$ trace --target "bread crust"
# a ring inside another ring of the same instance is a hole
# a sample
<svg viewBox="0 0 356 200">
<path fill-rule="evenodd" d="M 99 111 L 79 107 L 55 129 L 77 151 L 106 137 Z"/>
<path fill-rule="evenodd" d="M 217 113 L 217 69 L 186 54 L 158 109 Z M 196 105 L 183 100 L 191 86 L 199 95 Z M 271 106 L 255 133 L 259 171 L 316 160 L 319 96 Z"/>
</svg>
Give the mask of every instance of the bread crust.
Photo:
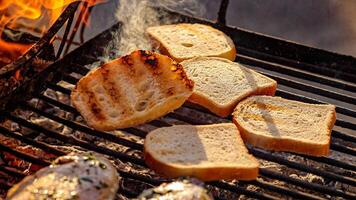
<svg viewBox="0 0 356 200">
<path fill-rule="evenodd" d="M 158 174 L 164 177 L 170 178 L 174 178 L 186 176 L 190 176 L 195 177 L 203 181 L 226 180 L 232 180 L 236 179 L 241 180 L 254 180 L 258 177 L 259 169 L 258 167 L 250 168 L 242 168 L 236 169 L 238 168 L 229 167 L 193 168 L 182 167 L 163 163 L 156 159 L 148 152 L 144 150 L 144 157 L 146 164 Z"/>
<path fill-rule="evenodd" d="M 295 139 L 281 138 L 277 138 L 270 136 L 263 135 L 252 132 L 242 125 L 243 123 L 239 121 L 236 117 L 233 117 L 233 122 L 238 128 L 240 132 L 242 138 L 245 142 L 250 144 L 254 146 L 270 150 L 279 151 L 284 151 L 291 152 L 308 155 L 319 157 L 324 156 L 329 156 L 330 137 L 336 118 L 335 105 L 334 109 L 328 113 L 327 129 L 327 133 L 329 137 L 329 140 L 325 143 L 315 144 L 317 143 L 309 143 L 305 141 Z M 243 100 L 236 108 L 237 111 L 239 106 L 243 105 Z M 238 115 L 238 113 L 235 114 Z"/>
<path fill-rule="evenodd" d="M 225 58 L 229 60 L 234 61 L 236 58 L 236 53 L 237 53 L 235 45 L 231 38 L 228 36 L 223 32 L 210 26 L 202 24 L 198 24 L 208 27 L 211 31 L 216 32 L 217 32 L 223 36 L 227 41 L 227 42 L 231 49 L 229 51 L 216 55 L 210 55 L 206 57 L 218 57 Z M 149 27 L 146 31 L 153 42 L 154 46 L 158 48 L 162 54 L 164 54 L 170 56 L 170 57 L 178 62 L 181 62 L 185 60 L 193 58 L 194 57 L 188 56 L 190 57 L 177 57 L 170 51 L 168 46 L 166 46 L 159 41 L 161 40 L 154 35 L 149 33 Z M 192 24 L 185 23 L 177 24 L 178 25 L 183 25 L 181 26 L 190 25 Z"/>
</svg>

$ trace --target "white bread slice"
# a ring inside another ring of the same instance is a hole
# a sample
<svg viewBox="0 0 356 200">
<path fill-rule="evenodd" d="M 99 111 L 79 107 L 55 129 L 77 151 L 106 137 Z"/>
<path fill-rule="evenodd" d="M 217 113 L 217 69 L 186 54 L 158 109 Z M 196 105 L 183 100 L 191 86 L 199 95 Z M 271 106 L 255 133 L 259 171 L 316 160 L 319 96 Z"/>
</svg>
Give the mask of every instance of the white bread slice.
<svg viewBox="0 0 356 200">
<path fill-rule="evenodd" d="M 284 99 L 280 97 L 260 96 L 253 96 L 239 103 L 233 114 L 233 121 L 238 127 L 245 142 L 253 145 L 259 147 L 272 150 L 294 152 L 302 154 L 317 156 L 327 156 L 329 151 L 331 131 L 336 119 L 335 105 L 324 105 L 310 104 Z"/>
<path fill-rule="evenodd" d="M 195 126 L 191 125 L 180 125 L 162 128 L 157 129 L 149 133 L 146 137 L 144 145 L 144 150 L 145 160 L 148 166 L 160 174 L 167 177 L 192 176 L 204 181 L 208 181 L 224 179 L 229 180 L 233 179 L 244 180 L 254 180 L 258 175 L 259 162 L 249 153 L 242 140 L 236 127 L 233 123 L 222 123 L 224 124 L 204 125 Z"/>
<path fill-rule="evenodd" d="M 166 56 L 142 50 L 137 50 L 130 54 L 105 64 L 83 77 L 77 84 L 71 95 L 72 102 L 90 126 L 100 130 L 113 130 L 119 128 L 125 128 L 141 124 L 152 120 L 162 116 L 180 107 L 192 93 L 194 83 L 188 79 L 181 65 Z"/>
<path fill-rule="evenodd" d="M 232 40 L 227 35 L 220 31 L 216 29 L 206 25 L 200 24 L 196 24 L 180 23 L 182 24 L 163 25 L 161 26 L 149 27 L 146 31 L 152 39 L 156 42 L 158 42 L 161 52 L 168 55 L 177 61 L 180 62 L 184 60 L 199 56 L 213 56 L 225 58 L 234 61 L 236 56 L 236 49 L 234 44 Z"/>
<path fill-rule="evenodd" d="M 231 114 L 238 103 L 243 99 L 249 96 L 256 95 L 274 95 L 277 87 L 277 82 L 265 76 L 243 66 L 239 64 L 223 58 L 211 57 L 198 57 L 192 59 L 181 62 L 181 63 L 189 78 L 195 82 L 195 86 L 193 90 L 193 93 L 189 100 L 202 106 L 205 107 L 214 113 L 222 117 L 225 117 Z"/>
</svg>

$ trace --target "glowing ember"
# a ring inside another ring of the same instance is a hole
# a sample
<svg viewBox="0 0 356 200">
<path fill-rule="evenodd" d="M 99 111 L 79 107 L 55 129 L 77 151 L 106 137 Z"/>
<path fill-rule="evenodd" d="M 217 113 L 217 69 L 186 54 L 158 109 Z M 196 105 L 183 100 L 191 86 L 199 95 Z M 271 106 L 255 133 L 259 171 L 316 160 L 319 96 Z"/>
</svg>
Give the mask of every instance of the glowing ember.
<svg viewBox="0 0 356 200">
<path fill-rule="evenodd" d="M 69 4 L 79 0 L 0 0 L 0 63 L 9 63 L 17 58 L 29 49 L 33 45 L 26 44 L 22 44 L 4 41 L 2 35 L 5 28 L 7 28 L 33 34 L 31 35 L 41 36 L 57 19 L 60 15 L 64 8 Z M 92 6 L 99 3 L 103 2 L 105 0 L 81 0 L 88 3 L 88 7 Z"/>
</svg>

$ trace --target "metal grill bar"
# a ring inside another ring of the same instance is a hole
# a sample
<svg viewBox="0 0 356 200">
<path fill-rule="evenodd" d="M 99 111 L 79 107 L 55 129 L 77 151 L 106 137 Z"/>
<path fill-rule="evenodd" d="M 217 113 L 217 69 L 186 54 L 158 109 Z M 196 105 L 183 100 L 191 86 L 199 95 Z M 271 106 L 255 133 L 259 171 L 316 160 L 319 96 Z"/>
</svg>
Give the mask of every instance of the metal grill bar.
<svg viewBox="0 0 356 200">
<path fill-rule="evenodd" d="M 253 66 L 253 65 L 258 64 L 257 66 L 264 68 L 270 71 L 280 72 L 279 73 L 292 75 L 299 78 L 309 80 L 325 85 L 331 86 L 337 88 L 342 89 L 353 92 L 356 92 L 356 85 L 347 83 L 348 82 L 342 82 L 335 79 L 323 76 L 316 74 L 308 73 L 304 71 L 300 70 L 290 67 L 278 64 L 272 63 L 274 64 L 259 59 L 247 56 L 243 54 L 241 55 L 242 54 L 238 55 L 237 60 L 238 61 L 245 64 Z M 242 47 L 238 48 L 239 49 Z"/>
<path fill-rule="evenodd" d="M 283 97 L 295 100 L 297 100 L 310 103 L 320 104 L 324 104 L 327 102 L 325 102 L 311 98 L 312 97 L 307 97 L 299 94 L 295 94 L 281 89 L 277 89 L 276 95 L 283 96 Z M 342 114 L 347 115 L 352 117 L 356 117 L 356 111 L 346 108 L 340 106 L 336 106 L 336 112 Z M 337 120 L 338 122 L 338 119 Z"/>
<path fill-rule="evenodd" d="M 255 180 L 257 181 L 252 181 L 248 182 L 248 183 L 259 187 L 269 189 L 267 190 L 275 191 L 282 194 L 290 194 L 289 196 L 296 198 L 305 199 L 315 200 L 319 199 L 325 199 L 314 195 L 313 195 L 303 192 L 296 192 L 287 188 L 271 184 L 267 182 L 263 181 Z"/>
<path fill-rule="evenodd" d="M 220 6 L 218 14 L 217 22 L 221 24 L 226 25 L 226 18 L 228 6 L 229 4 L 229 0 L 221 0 Z"/>
<path fill-rule="evenodd" d="M 264 176 L 266 176 L 280 180 L 285 181 L 298 186 L 305 188 L 314 189 L 312 190 L 318 191 L 322 193 L 326 193 L 332 195 L 343 197 L 348 199 L 352 199 L 356 198 L 356 195 L 354 194 L 350 194 L 349 192 L 345 192 L 338 189 L 327 187 L 325 187 L 325 186 L 313 183 L 308 183 L 304 181 L 298 179 L 287 177 L 289 176 L 284 176 L 278 173 L 274 172 L 270 170 L 262 169 L 260 169 L 260 174 Z"/>
<path fill-rule="evenodd" d="M 345 141 L 349 141 L 353 143 L 356 143 L 356 137 L 354 136 L 349 135 L 342 133 L 338 131 L 333 130 L 332 133 L 332 137 L 333 137 L 345 140 Z"/>
<path fill-rule="evenodd" d="M 22 172 L 17 170 L 16 170 L 12 168 L 7 167 L 0 165 L 0 171 L 1 171 L 12 176 L 14 176 L 19 178 L 23 178 L 27 175 Z"/>
<path fill-rule="evenodd" d="M 7 190 L 11 188 L 11 185 L 10 185 L 6 182 L 0 180 L 0 188 L 3 189 Z"/>
<path fill-rule="evenodd" d="M 10 153 L 16 156 L 16 157 L 23 156 L 21 157 L 25 159 L 25 160 L 38 165 L 42 166 L 46 166 L 50 163 L 46 161 L 45 160 L 37 159 L 34 156 L 27 154 L 22 153 L 24 155 L 21 155 L 21 153 L 22 152 L 19 152 L 13 149 L 12 148 L 2 144 L 1 142 L 0 145 L 0 150 Z"/>
<path fill-rule="evenodd" d="M 106 154 L 124 161 L 128 161 L 136 164 L 144 166 L 145 165 L 143 161 L 137 158 L 129 156 L 126 154 L 106 148 L 106 147 L 97 146 L 85 141 L 71 137 L 65 136 L 42 127 L 27 121 L 21 118 L 16 117 L 10 114 L 6 114 L 9 119 L 26 127 L 36 131 L 40 132 L 49 137 L 57 139 L 62 142 L 73 145 L 82 147 L 89 150 L 98 152 L 104 154 Z"/>
<path fill-rule="evenodd" d="M 356 186 L 356 180 L 353 178 L 351 178 L 343 176 L 318 169 L 307 166 L 306 165 L 291 161 L 287 160 L 280 156 L 276 155 L 271 156 L 271 154 L 265 151 L 255 148 L 248 148 L 251 153 L 255 156 L 259 158 L 285 165 L 291 168 L 297 169 L 302 171 L 311 173 L 320 176 L 337 181 L 338 181 L 355 186 Z"/>
<path fill-rule="evenodd" d="M 38 114 L 48 118 L 52 120 L 67 126 L 71 128 L 72 129 L 87 133 L 93 136 L 97 136 L 99 135 L 103 138 L 115 143 L 129 147 L 136 150 L 143 150 L 143 146 L 134 142 L 118 137 L 112 134 L 92 129 L 75 122 L 63 119 L 63 118 L 52 115 L 27 104 L 21 105 L 22 109 L 26 109 L 32 111 Z"/>
<path fill-rule="evenodd" d="M 67 22 L 67 25 L 64 32 L 62 42 L 61 42 L 57 52 L 56 59 L 56 60 L 60 58 L 61 55 L 63 50 L 66 43 L 66 40 L 70 31 L 74 18 L 75 14 L 75 12 L 73 12 L 69 18 Z"/>
<path fill-rule="evenodd" d="M 48 152 L 53 154 L 56 155 L 65 155 L 65 153 L 54 148 L 50 148 L 50 146 L 45 143 L 41 142 L 39 142 L 35 140 L 25 137 L 24 136 L 14 132 L 10 131 L 9 130 L 5 128 L 0 126 L 0 131 L 4 136 L 11 137 L 20 141 L 24 143 L 29 144 L 33 146 L 37 147 L 41 149 L 45 149 L 49 151 Z"/>
<path fill-rule="evenodd" d="M 323 75 L 325 79 L 328 79 L 328 77 L 332 77 L 339 78 L 349 81 L 354 82 L 356 75 L 355 77 L 356 71 L 351 67 L 346 68 L 348 69 L 342 70 L 343 66 L 337 66 L 337 67 L 341 68 L 337 70 L 331 69 L 331 67 L 330 66 L 320 67 L 315 65 L 289 59 L 284 58 L 280 56 L 276 56 L 256 51 L 252 49 L 248 48 L 241 47 L 237 47 L 239 53 L 250 57 L 259 58 L 268 62 L 263 62 L 265 63 L 269 62 L 278 63 L 280 66 L 285 65 L 293 67 L 294 68 L 286 68 L 284 69 L 296 71 L 294 70 L 303 70 L 314 73 Z M 340 81 L 337 81 L 334 79 L 335 83 Z M 280 70 L 282 69 L 277 69 Z"/>
<path fill-rule="evenodd" d="M 356 97 L 351 96 L 344 94 L 339 93 L 329 90 L 328 90 L 318 87 L 298 81 L 289 79 L 279 76 L 274 75 L 266 70 L 262 71 L 260 69 L 253 66 L 248 66 L 249 68 L 254 69 L 267 76 L 277 81 L 278 84 L 285 85 L 296 89 L 300 89 L 307 92 L 316 93 L 323 96 L 339 100 L 345 102 L 353 104 L 356 102 Z"/>
</svg>

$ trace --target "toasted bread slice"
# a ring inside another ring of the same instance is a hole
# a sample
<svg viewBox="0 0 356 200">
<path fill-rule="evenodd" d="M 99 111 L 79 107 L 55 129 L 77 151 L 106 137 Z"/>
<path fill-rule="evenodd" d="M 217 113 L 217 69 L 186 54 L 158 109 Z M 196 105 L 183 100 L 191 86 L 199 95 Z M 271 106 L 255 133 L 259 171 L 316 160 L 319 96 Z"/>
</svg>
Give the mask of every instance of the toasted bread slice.
<svg viewBox="0 0 356 200">
<path fill-rule="evenodd" d="M 249 143 L 255 146 L 272 150 L 294 152 L 302 154 L 317 156 L 327 156 L 329 152 L 330 140 L 331 131 L 336 119 L 335 105 L 322 105 L 310 104 L 284 99 L 280 97 L 260 96 L 253 96 L 239 103 L 233 114 L 233 121 L 238 127 L 245 142 Z"/>
<path fill-rule="evenodd" d="M 244 144 L 235 125 L 231 123 L 223 123 L 225 124 L 205 125 L 194 126 L 190 125 L 180 125 L 162 128 L 157 129 L 149 133 L 146 137 L 144 145 L 144 150 L 145 160 L 148 166 L 160 174 L 167 177 L 191 176 L 205 181 L 209 181 L 223 179 L 232 180 L 230 179 L 248 180 L 257 179 L 259 163 L 253 156 L 249 154 L 247 149 Z"/>
<path fill-rule="evenodd" d="M 277 87 L 277 82 L 265 76 L 243 66 L 239 64 L 223 58 L 211 57 L 199 57 L 181 62 L 189 78 L 190 78 L 195 82 L 195 86 L 193 90 L 193 95 L 188 99 L 191 101 L 205 107 L 214 113 L 222 117 L 225 117 L 231 114 L 238 103 L 243 99 L 249 96 L 256 95 L 274 95 Z"/>
<path fill-rule="evenodd" d="M 75 154 L 71 153 L 71 154 L 57 158 L 51 166 L 43 168 L 32 175 L 25 177 L 22 181 L 11 188 L 7 195 L 7 200 L 47 199 L 45 200 L 56 199 L 75 199 L 80 200 L 87 199 L 114 200 L 119 186 L 119 176 L 113 165 L 105 157 L 95 154 L 86 153 L 80 154 Z"/>
<path fill-rule="evenodd" d="M 152 39 L 157 43 L 158 42 L 161 52 L 168 55 L 177 61 L 180 62 L 184 60 L 199 56 L 212 56 L 225 58 L 234 61 L 236 56 L 236 50 L 235 46 L 233 42 L 227 35 L 220 31 L 216 29 L 206 25 L 200 24 L 194 24 L 180 23 L 182 24 L 165 25 L 147 28 L 147 32 Z"/>
<path fill-rule="evenodd" d="M 119 128 L 126 128 L 144 123 L 162 116 L 181 106 L 192 93 L 194 83 L 188 79 L 181 65 L 166 56 L 141 50 L 137 50 L 130 54 L 110 62 L 102 66 L 91 72 L 80 80 L 77 84 L 71 95 L 72 102 L 90 126 L 100 130 L 113 130 Z"/>
</svg>

